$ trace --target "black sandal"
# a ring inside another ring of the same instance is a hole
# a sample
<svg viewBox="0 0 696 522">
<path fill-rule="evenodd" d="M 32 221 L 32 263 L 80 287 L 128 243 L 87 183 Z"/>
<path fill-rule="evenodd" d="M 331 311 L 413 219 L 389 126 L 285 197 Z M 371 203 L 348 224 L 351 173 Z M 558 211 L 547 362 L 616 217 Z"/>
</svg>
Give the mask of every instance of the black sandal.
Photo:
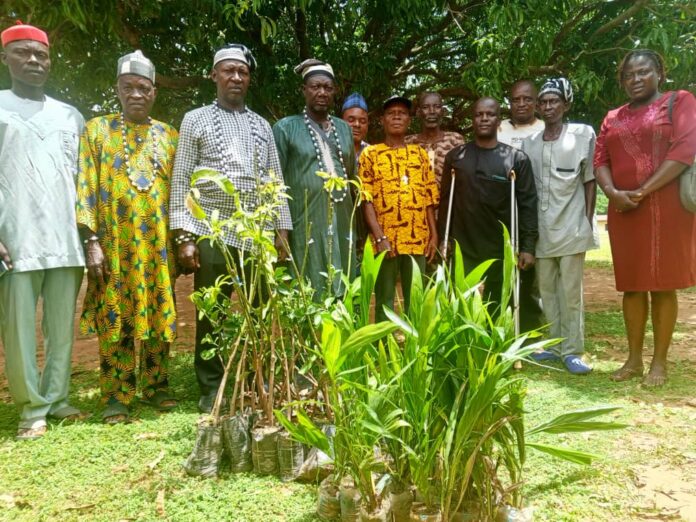
<svg viewBox="0 0 696 522">
<path fill-rule="evenodd" d="M 108 404 L 102 415 L 102 420 L 105 424 L 114 425 L 124 423 L 128 423 L 130 419 L 128 407 L 123 404 L 118 402 L 111 403 L 113 404 Z"/>
<path fill-rule="evenodd" d="M 150 398 L 142 397 L 140 402 L 149 406 L 160 412 L 167 412 L 175 409 L 178 405 L 177 399 L 164 390 L 158 390 Z M 164 404 L 168 402 L 172 403 L 174 404 Z"/>
</svg>

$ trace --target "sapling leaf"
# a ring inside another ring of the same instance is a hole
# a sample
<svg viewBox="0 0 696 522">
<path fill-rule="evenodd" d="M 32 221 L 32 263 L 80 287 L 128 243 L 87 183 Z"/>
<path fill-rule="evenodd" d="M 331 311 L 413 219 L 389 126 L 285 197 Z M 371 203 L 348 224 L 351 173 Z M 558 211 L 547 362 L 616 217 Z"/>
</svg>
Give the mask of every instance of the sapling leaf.
<svg viewBox="0 0 696 522">
<path fill-rule="evenodd" d="M 599 455 L 563 447 L 546 445 L 537 443 L 527 442 L 526 446 L 548 454 L 556 458 L 583 465 L 587 465 L 591 464 L 593 460 L 600 458 Z"/>
<path fill-rule="evenodd" d="M 202 207 L 198 203 L 192 194 L 188 193 L 186 197 L 185 205 L 186 207 L 194 218 L 200 220 L 206 220 L 206 214 Z"/>
<path fill-rule="evenodd" d="M 618 410 L 621 407 L 613 406 L 600 406 L 596 407 L 578 410 L 563 414 L 547 422 L 534 427 L 527 431 L 529 435 L 542 432 L 549 433 L 585 432 L 590 431 L 622 429 L 628 426 L 625 424 L 610 422 L 605 422 L 597 421 L 589 422 L 590 419 Z"/>
</svg>

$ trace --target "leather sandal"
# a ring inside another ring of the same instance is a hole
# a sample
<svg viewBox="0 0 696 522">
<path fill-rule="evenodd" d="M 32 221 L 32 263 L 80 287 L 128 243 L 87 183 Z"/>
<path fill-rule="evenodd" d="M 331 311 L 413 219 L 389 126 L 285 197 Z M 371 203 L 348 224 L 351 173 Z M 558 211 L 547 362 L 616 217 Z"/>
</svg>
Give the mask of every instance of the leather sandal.
<svg viewBox="0 0 696 522">
<path fill-rule="evenodd" d="M 124 423 L 128 423 L 130 419 L 128 407 L 121 403 L 116 402 L 108 405 L 102 414 L 102 420 L 105 424 L 114 425 Z"/>
<path fill-rule="evenodd" d="M 142 397 L 140 402 L 151 407 L 160 412 L 166 412 L 175 409 L 178 405 L 177 399 L 164 390 L 158 390 L 150 398 Z"/>
<path fill-rule="evenodd" d="M 53 419 L 59 420 L 60 421 L 75 422 L 84 420 L 90 417 L 90 414 L 82 411 L 72 406 L 65 406 L 53 412 L 49 412 L 48 416 Z"/>
<path fill-rule="evenodd" d="M 44 436 L 47 432 L 48 427 L 45 425 L 33 428 L 18 428 L 17 433 L 15 438 L 17 441 L 26 440 L 36 440 Z"/>
</svg>

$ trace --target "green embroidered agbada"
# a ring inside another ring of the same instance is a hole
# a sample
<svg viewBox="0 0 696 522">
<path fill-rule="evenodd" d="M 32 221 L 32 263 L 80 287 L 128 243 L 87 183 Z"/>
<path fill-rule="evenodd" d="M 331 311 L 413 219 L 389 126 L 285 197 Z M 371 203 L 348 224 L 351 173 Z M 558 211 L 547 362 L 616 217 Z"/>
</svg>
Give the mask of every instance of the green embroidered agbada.
<svg viewBox="0 0 696 522">
<path fill-rule="evenodd" d="M 328 288 L 327 275 L 330 263 L 352 279 L 356 273 L 355 234 L 351 216 L 353 212 L 353 200 L 350 189 L 342 201 L 333 203 L 333 217 L 329 224 L 329 195 L 324 189 L 324 179 L 316 175 L 317 170 L 326 170 L 319 163 L 312 139 L 302 114 L 283 118 L 273 126 L 273 131 L 280 159 L 284 180 L 288 188 L 290 213 L 292 217 L 293 229 L 290 234 L 290 247 L 295 262 L 305 278 L 310 278 L 317 299 L 325 295 Z M 356 179 L 353 138 L 351 131 L 345 121 L 332 117 L 339 138 L 343 159 L 339 159 L 334 134 L 328 134 L 333 162 L 338 170 L 342 170 L 344 164 L 346 173 L 336 172 L 351 179 Z M 332 290 L 337 295 L 341 289 L 340 280 L 336 278 L 332 283 Z M 330 237 L 334 238 L 330 250 Z"/>
</svg>

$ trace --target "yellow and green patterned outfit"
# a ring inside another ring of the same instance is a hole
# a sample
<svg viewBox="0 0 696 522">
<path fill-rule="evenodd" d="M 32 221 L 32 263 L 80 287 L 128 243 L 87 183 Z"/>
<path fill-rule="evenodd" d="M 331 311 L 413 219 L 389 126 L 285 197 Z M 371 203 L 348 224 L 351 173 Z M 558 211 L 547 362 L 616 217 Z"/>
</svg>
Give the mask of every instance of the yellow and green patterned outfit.
<svg viewBox="0 0 696 522">
<path fill-rule="evenodd" d="M 77 223 L 97 235 L 110 269 L 106 285 L 90 284 L 86 293 L 80 325 L 83 333 L 98 334 L 100 351 L 100 382 L 103 402 L 117 402 L 128 405 L 136 394 L 136 341 L 141 341 L 140 376 L 142 394 L 148 398 L 158 391 L 167 389 L 167 364 L 170 344 L 175 337 L 176 321 L 174 294 L 174 255 L 168 232 L 168 216 L 170 181 L 178 135 L 173 127 L 155 120 L 142 124 L 124 121 L 119 113 L 90 119 L 81 138 L 77 195 Z"/>
</svg>

